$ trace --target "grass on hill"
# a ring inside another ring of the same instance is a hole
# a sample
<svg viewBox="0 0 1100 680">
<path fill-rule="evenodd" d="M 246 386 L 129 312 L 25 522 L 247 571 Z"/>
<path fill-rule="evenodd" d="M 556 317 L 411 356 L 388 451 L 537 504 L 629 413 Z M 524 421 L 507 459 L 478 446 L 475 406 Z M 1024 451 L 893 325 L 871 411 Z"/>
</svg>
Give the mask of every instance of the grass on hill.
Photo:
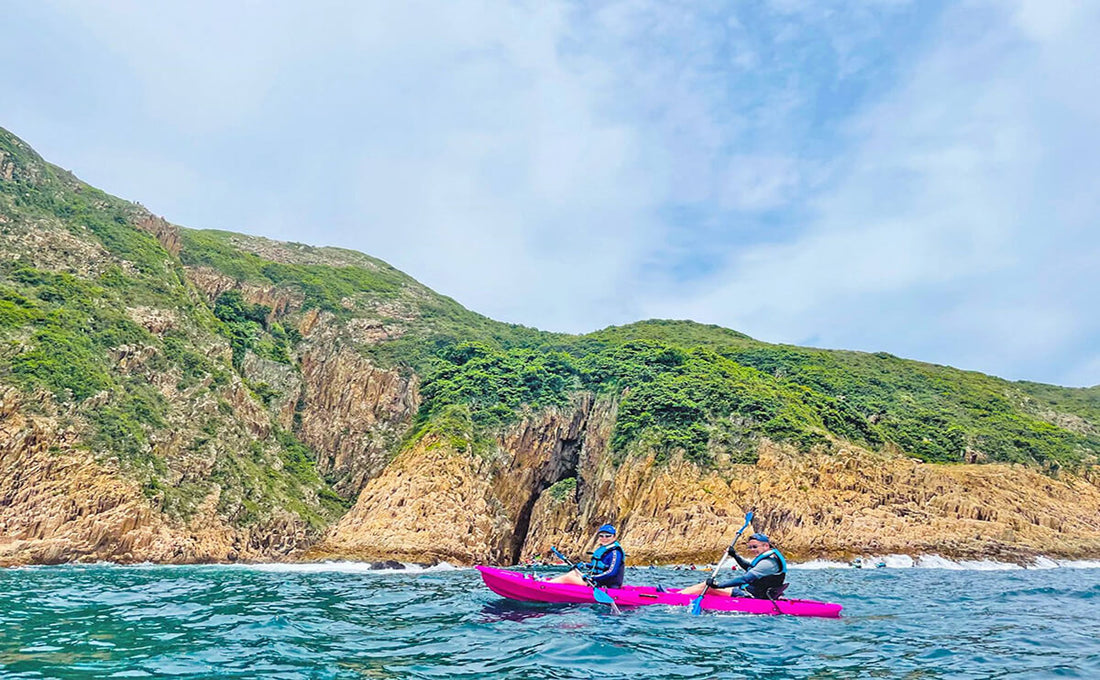
<svg viewBox="0 0 1100 680">
<path fill-rule="evenodd" d="M 654 320 L 573 336 L 496 322 L 433 292 L 384 262 L 350 251 L 271 242 L 221 231 L 180 230 L 184 248 L 176 260 L 150 235 L 134 227 L 135 206 L 95 190 L 43 161 L 7 133 L 2 133 L 0 150 L 17 164 L 14 181 L 0 182 L 0 208 L 23 222 L 52 220 L 80 238 L 94 238 L 120 262 L 92 280 L 7 264 L 0 274 L 0 330 L 7 338 L 26 337 L 24 349 L 8 351 L 11 378 L 26 387 L 41 387 L 78 402 L 107 390 L 110 405 L 95 414 L 101 444 L 136 458 L 166 416 L 162 399 L 112 368 L 106 356 L 122 344 L 148 344 L 162 350 L 161 360 L 193 384 L 210 377 L 214 387 L 251 352 L 292 365 L 298 338 L 291 325 L 271 320 L 268 307 L 247 304 L 238 291 L 229 291 L 209 307 L 185 284 L 181 266 L 210 267 L 242 283 L 282 287 L 299 293 L 304 310 L 321 309 L 343 319 L 367 314 L 401 329 L 399 337 L 357 348 L 378 363 L 421 375 L 422 407 L 414 433 L 433 427 L 476 448 L 489 432 L 533 409 L 564 405 L 581 389 L 621 400 L 611 443 L 617 457 L 652 451 L 663 461 L 678 451 L 702 466 L 712 464 L 716 450 L 730 451 L 735 461 L 752 462 L 754 442 L 764 437 L 803 448 L 828 447 L 834 438 L 874 448 L 890 446 L 929 462 L 1000 461 L 1034 464 L 1049 470 L 1095 463 L 1100 449 L 1100 389 L 1075 390 L 1031 383 L 1012 383 L 989 376 L 877 354 L 770 345 L 732 330 L 685 321 Z M 140 299 L 175 309 L 191 322 L 185 328 L 155 339 L 119 311 Z M 195 350 L 201 333 L 219 332 L 232 348 L 233 366 L 221 366 Z"/>
</svg>

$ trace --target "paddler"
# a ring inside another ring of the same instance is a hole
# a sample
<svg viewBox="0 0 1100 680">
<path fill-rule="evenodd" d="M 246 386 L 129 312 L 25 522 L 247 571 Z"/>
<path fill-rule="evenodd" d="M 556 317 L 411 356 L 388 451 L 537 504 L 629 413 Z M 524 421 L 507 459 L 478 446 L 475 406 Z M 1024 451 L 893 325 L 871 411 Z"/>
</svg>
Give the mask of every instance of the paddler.
<svg viewBox="0 0 1100 680">
<path fill-rule="evenodd" d="M 587 570 L 587 578 L 575 567 L 566 573 L 549 580 L 554 583 L 566 583 L 576 585 L 596 585 L 602 587 L 618 588 L 622 585 L 625 565 L 625 557 L 623 549 L 615 538 L 617 531 L 611 524 L 603 524 L 597 531 L 597 539 L 598 545 L 592 553 L 593 561 L 578 566 Z"/>
<path fill-rule="evenodd" d="M 735 542 L 728 549 L 728 553 L 746 573 L 727 581 L 718 581 L 709 577 L 706 582 L 681 589 L 682 594 L 699 595 L 706 587 L 708 594 L 715 593 L 738 597 L 751 597 L 759 599 L 769 599 L 774 596 L 775 590 L 784 583 L 787 571 L 786 561 L 782 554 L 772 546 L 768 537 L 761 533 L 753 533 L 748 540 L 747 547 L 752 555 L 751 562 L 737 554 Z"/>
</svg>

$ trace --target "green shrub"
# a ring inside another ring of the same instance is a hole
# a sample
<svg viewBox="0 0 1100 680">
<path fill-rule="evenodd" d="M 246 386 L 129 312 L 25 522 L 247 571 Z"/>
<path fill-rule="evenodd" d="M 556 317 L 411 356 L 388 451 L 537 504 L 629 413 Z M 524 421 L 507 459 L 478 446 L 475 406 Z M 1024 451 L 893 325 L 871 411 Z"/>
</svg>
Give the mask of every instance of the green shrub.
<svg viewBox="0 0 1100 680">
<path fill-rule="evenodd" d="M 11 288 L 0 286 L 0 330 L 19 328 L 41 320 L 43 315 L 34 302 L 29 300 Z"/>
<path fill-rule="evenodd" d="M 558 354 L 545 355 L 525 349 L 506 351 L 481 343 L 464 343 L 444 348 L 423 381 L 420 392 L 424 400 L 423 417 L 429 417 L 447 405 L 462 404 L 469 407 L 474 423 L 480 426 L 500 425 L 515 419 L 523 406 L 535 409 L 568 403 L 568 392 L 577 386 L 577 374 L 567 356 Z"/>
<path fill-rule="evenodd" d="M 577 486 L 577 479 L 574 477 L 569 477 L 561 480 L 550 486 L 545 492 L 553 499 L 559 502 L 575 495 Z"/>
<path fill-rule="evenodd" d="M 43 387 L 51 391 L 61 400 L 67 400 L 69 392 L 76 401 L 81 401 L 111 386 L 113 382 L 106 369 L 105 350 L 97 345 L 85 334 L 71 330 L 62 324 L 50 323 L 33 336 L 34 347 L 14 357 L 11 366 L 12 374 L 29 387 Z"/>
</svg>

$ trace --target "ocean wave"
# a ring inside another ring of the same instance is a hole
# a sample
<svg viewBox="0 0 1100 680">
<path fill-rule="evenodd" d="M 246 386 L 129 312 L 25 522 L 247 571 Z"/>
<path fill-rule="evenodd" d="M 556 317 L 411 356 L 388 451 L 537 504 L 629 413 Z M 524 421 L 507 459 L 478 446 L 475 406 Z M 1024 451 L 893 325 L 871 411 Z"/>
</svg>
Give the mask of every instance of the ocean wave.
<svg viewBox="0 0 1100 680">
<path fill-rule="evenodd" d="M 1100 568 L 1100 560 L 1062 560 L 1057 563 L 1059 567 L 1075 569 L 1095 569 Z"/>
<path fill-rule="evenodd" d="M 929 555 L 918 557 L 915 567 L 920 568 L 979 571 L 996 571 L 1017 570 L 1025 568 L 1019 564 L 989 560 L 971 560 L 953 561 L 937 555 Z"/>
<path fill-rule="evenodd" d="M 916 562 L 911 556 L 900 554 L 891 554 L 882 558 L 888 568 L 910 568 L 915 566 Z"/>
<path fill-rule="evenodd" d="M 915 558 L 908 555 L 893 554 L 884 556 L 870 556 L 862 558 L 863 569 L 873 569 L 880 563 L 891 569 L 907 568 L 938 569 L 961 571 L 1006 571 L 1026 569 L 1093 569 L 1100 568 L 1100 560 L 1061 560 L 1039 555 L 1031 564 L 1024 565 L 993 560 L 953 560 L 937 555 L 922 555 Z M 827 560 L 813 560 L 802 563 L 791 563 L 789 568 L 807 570 L 854 568 L 851 563 Z"/>
<path fill-rule="evenodd" d="M 845 562 L 822 560 L 812 560 L 812 561 L 801 563 L 790 563 L 789 566 L 791 569 L 812 570 L 843 568 L 850 568 L 849 564 Z"/>
<path fill-rule="evenodd" d="M 1070 569 L 1093 569 L 1100 568 L 1100 560 L 1070 560 L 1056 559 L 1044 556 L 1038 556 L 1031 563 L 1022 565 L 1018 564 L 991 560 L 963 561 L 954 561 L 938 556 L 933 555 L 919 557 L 915 566 L 922 568 L 938 568 L 960 570 L 989 571 L 1000 571 L 1026 569 L 1030 570 L 1055 569 L 1061 568 Z"/>
</svg>

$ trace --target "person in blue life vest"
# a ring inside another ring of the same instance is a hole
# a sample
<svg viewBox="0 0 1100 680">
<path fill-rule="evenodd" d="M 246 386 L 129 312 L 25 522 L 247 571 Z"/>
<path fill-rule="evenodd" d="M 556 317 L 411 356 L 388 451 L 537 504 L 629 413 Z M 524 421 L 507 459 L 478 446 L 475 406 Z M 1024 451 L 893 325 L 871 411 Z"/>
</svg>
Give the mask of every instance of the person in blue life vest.
<svg viewBox="0 0 1100 680">
<path fill-rule="evenodd" d="M 736 560 L 745 573 L 723 582 L 709 577 L 706 582 L 691 586 L 680 591 L 685 594 L 698 595 L 707 587 L 707 593 L 715 593 L 738 597 L 751 597 L 765 600 L 775 596 L 776 590 L 784 583 L 787 572 L 787 565 L 784 556 L 772 546 L 768 537 L 761 533 L 753 533 L 748 540 L 747 547 L 753 557 L 750 561 L 737 554 L 734 543 L 728 549 L 728 554 Z"/>
<path fill-rule="evenodd" d="M 598 545 L 592 553 L 593 558 L 591 562 L 577 565 L 586 571 L 584 575 L 577 567 L 548 581 L 555 583 L 566 583 L 576 585 L 594 585 L 615 588 L 622 586 L 625 567 L 625 555 L 621 546 L 615 538 L 617 532 L 614 526 L 606 524 L 599 527 L 597 534 Z"/>
</svg>

